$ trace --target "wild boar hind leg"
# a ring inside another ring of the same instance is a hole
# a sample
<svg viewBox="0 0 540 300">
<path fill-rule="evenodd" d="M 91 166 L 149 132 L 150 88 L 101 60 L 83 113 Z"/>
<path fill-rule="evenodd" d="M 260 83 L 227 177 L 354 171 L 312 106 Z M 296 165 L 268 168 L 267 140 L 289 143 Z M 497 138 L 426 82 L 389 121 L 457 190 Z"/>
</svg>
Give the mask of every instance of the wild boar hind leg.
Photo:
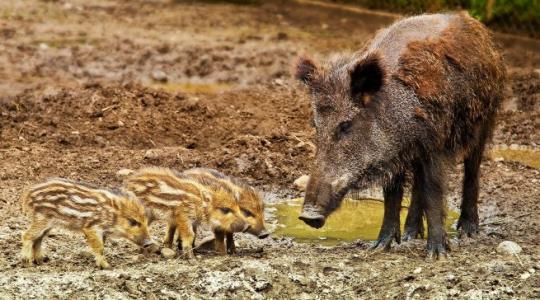
<svg viewBox="0 0 540 300">
<path fill-rule="evenodd" d="M 164 246 L 172 249 L 173 248 L 175 232 L 176 232 L 176 226 L 173 224 L 168 224 L 166 234 L 163 242 Z"/>
<path fill-rule="evenodd" d="M 377 240 L 370 249 L 389 250 L 393 241 L 400 242 L 400 213 L 403 194 L 403 187 L 405 179 L 405 174 L 402 172 L 393 176 L 390 182 L 383 188 L 384 200 L 384 212 L 383 223 Z"/>
<path fill-rule="evenodd" d="M 82 230 L 86 238 L 88 244 L 92 250 L 95 256 L 96 265 L 102 269 L 110 269 L 111 267 L 107 261 L 104 255 L 104 246 L 103 235 L 93 228 L 85 228 Z"/>
<path fill-rule="evenodd" d="M 473 237 L 478 233 L 479 225 L 478 205 L 479 189 L 480 166 L 485 145 L 487 138 L 489 135 L 490 121 L 481 129 L 477 140 L 477 144 L 471 151 L 464 161 L 464 173 L 462 193 L 461 213 L 459 218 L 457 227 L 459 230 L 460 237 L 466 236 L 469 237 Z"/>
</svg>

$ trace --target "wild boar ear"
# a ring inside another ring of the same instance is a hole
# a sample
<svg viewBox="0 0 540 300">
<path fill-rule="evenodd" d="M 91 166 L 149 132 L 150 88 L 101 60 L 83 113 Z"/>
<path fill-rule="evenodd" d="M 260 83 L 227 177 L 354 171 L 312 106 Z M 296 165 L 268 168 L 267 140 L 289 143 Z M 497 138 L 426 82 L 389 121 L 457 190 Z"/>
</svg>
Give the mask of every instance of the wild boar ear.
<svg viewBox="0 0 540 300">
<path fill-rule="evenodd" d="M 378 56 L 374 55 L 370 55 L 356 63 L 356 64 L 350 73 L 350 91 L 352 99 L 359 101 L 361 101 L 364 106 L 368 104 L 371 100 L 371 95 L 380 90 L 384 82 L 384 71 Z"/>
<path fill-rule="evenodd" d="M 309 58 L 305 56 L 300 56 L 296 64 L 296 67 L 295 78 L 308 85 L 311 83 L 314 76 L 317 71 L 317 68 L 314 62 Z"/>
</svg>

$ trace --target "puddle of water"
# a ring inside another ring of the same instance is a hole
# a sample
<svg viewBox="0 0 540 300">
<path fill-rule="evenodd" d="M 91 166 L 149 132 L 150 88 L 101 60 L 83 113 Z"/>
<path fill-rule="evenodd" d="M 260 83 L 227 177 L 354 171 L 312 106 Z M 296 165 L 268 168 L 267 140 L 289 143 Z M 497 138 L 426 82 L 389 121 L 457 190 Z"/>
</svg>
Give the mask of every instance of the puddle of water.
<svg viewBox="0 0 540 300">
<path fill-rule="evenodd" d="M 492 149 L 489 154 L 492 159 L 502 158 L 507 161 L 515 161 L 521 163 L 530 167 L 540 169 L 540 150 L 524 149 Z"/>
<path fill-rule="evenodd" d="M 349 198 L 343 200 L 341 207 L 328 218 L 325 224 L 322 228 L 318 229 L 311 228 L 302 221 L 298 219 L 303 201 L 302 197 L 281 203 L 275 204 L 276 212 L 276 216 L 278 224 L 274 234 L 278 236 L 292 237 L 299 242 L 309 242 L 318 243 L 326 245 L 336 245 L 343 241 L 368 240 L 376 240 L 382 223 L 384 208 L 383 202 L 379 200 L 367 199 L 354 200 Z M 454 211 L 449 211 L 445 225 L 449 235 L 456 234 L 455 230 L 452 226 L 460 215 Z M 401 227 L 403 228 L 407 212 L 407 208 L 403 207 L 401 211 Z M 408 199 L 404 199 L 403 205 L 408 205 Z"/>
<path fill-rule="evenodd" d="M 153 88 L 162 89 L 170 93 L 180 92 L 194 94 L 214 94 L 232 89 L 234 85 L 219 83 L 155 83 L 150 86 Z"/>
</svg>

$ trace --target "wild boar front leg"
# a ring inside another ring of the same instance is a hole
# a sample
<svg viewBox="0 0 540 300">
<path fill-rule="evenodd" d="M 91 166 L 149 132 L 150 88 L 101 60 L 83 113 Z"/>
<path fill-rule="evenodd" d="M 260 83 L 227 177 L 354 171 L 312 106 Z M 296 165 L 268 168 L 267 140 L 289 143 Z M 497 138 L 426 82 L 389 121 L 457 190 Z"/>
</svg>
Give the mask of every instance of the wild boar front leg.
<svg viewBox="0 0 540 300">
<path fill-rule="evenodd" d="M 421 167 L 416 170 L 415 176 L 419 176 L 421 191 L 425 200 L 424 205 L 424 210 L 427 218 L 428 228 L 428 239 L 427 243 L 428 259 L 432 259 L 446 256 L 449 249 L 446 234 L 444 227 L 445 216 L 444 189 L 444 169 L 442 165 L 442 158 L 435 157 L 425 159 L 421 163 Z"/>
<path fill-rule="evenodd" d="M 221 254 L 225 254 L 226 252 L 225 233 L 226 232 L 219 230 L 215 230 L 217 231 L 214 231 L 215 240 L 214 241 L 214 250 L 219 253 Z"/>
<path fill-rule="evenodd" d="M 193 258 L 193 243 L 195 239 L 195 233 L 193 229 L 193 226 L 191 221 L 181 216 L 177 216 L 175 221 L 176 225 L 176 233 L 181 242 L 183 254 L 186 258 Z"/>
<path fill-rule="evenodd" d="M 414 174 L 413 183 L 411 194 L 411 201 L 406 218 L 404 232 L 403 237 L 403 241 L 408 241 L 417 238 L 419 235 L 422 239 L 424 236 L 424 229 L 423 218 L 424 204 L 425 200 L 422 191 L 422 178 L 421 178 L 415 174 L 421 174 L 417 169 L 422 167 L 421 165 L 419 166 L 415 166 L 413 173 Z"/>
<path fill-rule="evenodd" d="M 371 248 L 372 249 L 376 249 L 389 250 L 393 240 L 399 243 L 400 241 L 400 213 L 403 194 L 403 188 L 405 177 L 404 173 L 397 173 L 392 179 L 383 189 L 384 199 L 384 212 L 383 223 L 377 240 Z"/>
<path fill-rule="evenodd" d="M 236 253 L 235 243 L 234 240 L 233 233 L 227 233 L 226 236 L 226 240 L 227 252 L 228 254 L 232 254 Z"/>
<path fill-rule="evenodd" d="M 23 264 L 29 265 L 33 263 L 37 264 L 41 264 L 43 262 L 44 258 L 41 247 L 43 238 L 46 236 L 50 228 L 49 221 L 48 219 L 37 216 L 35 216 L 33 222 L 28 230 L 23 234 L 22 239 L 22 249 L 21 253 Z"/>
<path fill-rule="evenodd" d="M 88 244 L 94 253 L 96 264 L 99 268 L 104 269 L 110 269 L 111 267 L 104 256 L 104 248 L 103 235 L 97 231 L 93 228 L 83 228 L 83 232 L 86 238 Z"/>
</svg>

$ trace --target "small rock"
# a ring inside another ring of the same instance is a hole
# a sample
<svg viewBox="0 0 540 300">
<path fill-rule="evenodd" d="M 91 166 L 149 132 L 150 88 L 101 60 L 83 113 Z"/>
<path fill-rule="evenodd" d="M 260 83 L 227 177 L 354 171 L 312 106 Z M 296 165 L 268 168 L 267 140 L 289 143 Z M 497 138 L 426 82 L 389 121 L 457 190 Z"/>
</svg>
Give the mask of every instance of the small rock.
<svg viewBox="0 0 540 300">
<path fill-rule="evenodd" d="M 456 276 L 453 274 L 449 274 L 446 276 L 446 280 L 449 282 L 453 282 L 456 281 Z"/>
<path fill-rule="evenodd" d="M 167 74 L 164 72 L 160 70 L 154 70 L 151 75 L 153 80 L 161 82 L 167 82 L 168 80 Z"/>
<path fill-rule="evenodd" d="M 173 249 L 167 248 L 162 248 L 161 250 L 161 254 L 164 258 L 169 259 L 174 258 L 176 254 L 176 253 Z"/>
<path fill-rule="evenodd" d="M 49 49 L 49 48 L 48 44 L 44 43 L 40 43 L 39 45 L 39 49 L 41 50 L 45 50 Z"/>
<path fill-rule="evenodd" d="M 294 274 L 289 275 L 290 280 L 295 283 L 303 286 L 307 286 L 309 282 L 307 278 L 305 276 Z"/>
<path fill-rule="evenodd" d="M 529 272 L 525 272 L 521 274 L 520 277 L 523 281 L 524 280 L 528 279 L 531 275 Z"/>
<path fill-rule="evenodd" d="M 159 156 L 157 152 L 154 150 L 150 149 L 145 152 L 144 157 L 146 159 L 155 159 L 159 158 Z"/>
<path fill-rule="evenodd" d="M 497 247 L 497 252 L 499 253 L 511 255 L 519 254 L 522 250 L 522 249 L 517 243 L 510 241 L 502 241 Z"/>
<path fill-rule="evenodd" d="M 135 283 L 128 281 L 126 281 L 125 286 L 128 293 L 136 295 L 139 293 L 137 286 Z"/>
<path fill-rule="evenodd" d="M 134 171 L 134 170 L 129 169 L 125 168 L 118 170 L 116 174 L 116 175 L 120 177 L 125 177 L 130 175 L 135 172 Z"/>
<path fill-rule="evenodd" d="M 280 78 L 276 79 L 275 78 L 274 82 L 276 85 L 283 86 L 284 84 L 284 80 L 282 79 L 278 79 Z"/>
<path fill-rule="evenodd" d="M 517 150 L 519 149 L 519 145 L 517 144 L 511 144 L 509 148 L 511 150 Z"/>
<path fill-rule="evenodd" d="M 267 281 L 257 281 L 256 283 L 255 281 L 254 287 L 255 291 L 259 291 L 258 292 L 266 290 L 270 288 L 271 288 L 271 284 Z"/>
<path fill-rule="evenodd" d="M 296 189 L 300 191 L 305 191 L 306 188 L 310 177 L 309 175 L 303 175 L 301 176 L 295 180 L 293 184 Z"/>
<path fill-rule="evenodd" d="M 414 274 L 418 274 L 422 272 L 422 268 L 420 267 L 416 268 L 413 272 Z"/>
</svg>

